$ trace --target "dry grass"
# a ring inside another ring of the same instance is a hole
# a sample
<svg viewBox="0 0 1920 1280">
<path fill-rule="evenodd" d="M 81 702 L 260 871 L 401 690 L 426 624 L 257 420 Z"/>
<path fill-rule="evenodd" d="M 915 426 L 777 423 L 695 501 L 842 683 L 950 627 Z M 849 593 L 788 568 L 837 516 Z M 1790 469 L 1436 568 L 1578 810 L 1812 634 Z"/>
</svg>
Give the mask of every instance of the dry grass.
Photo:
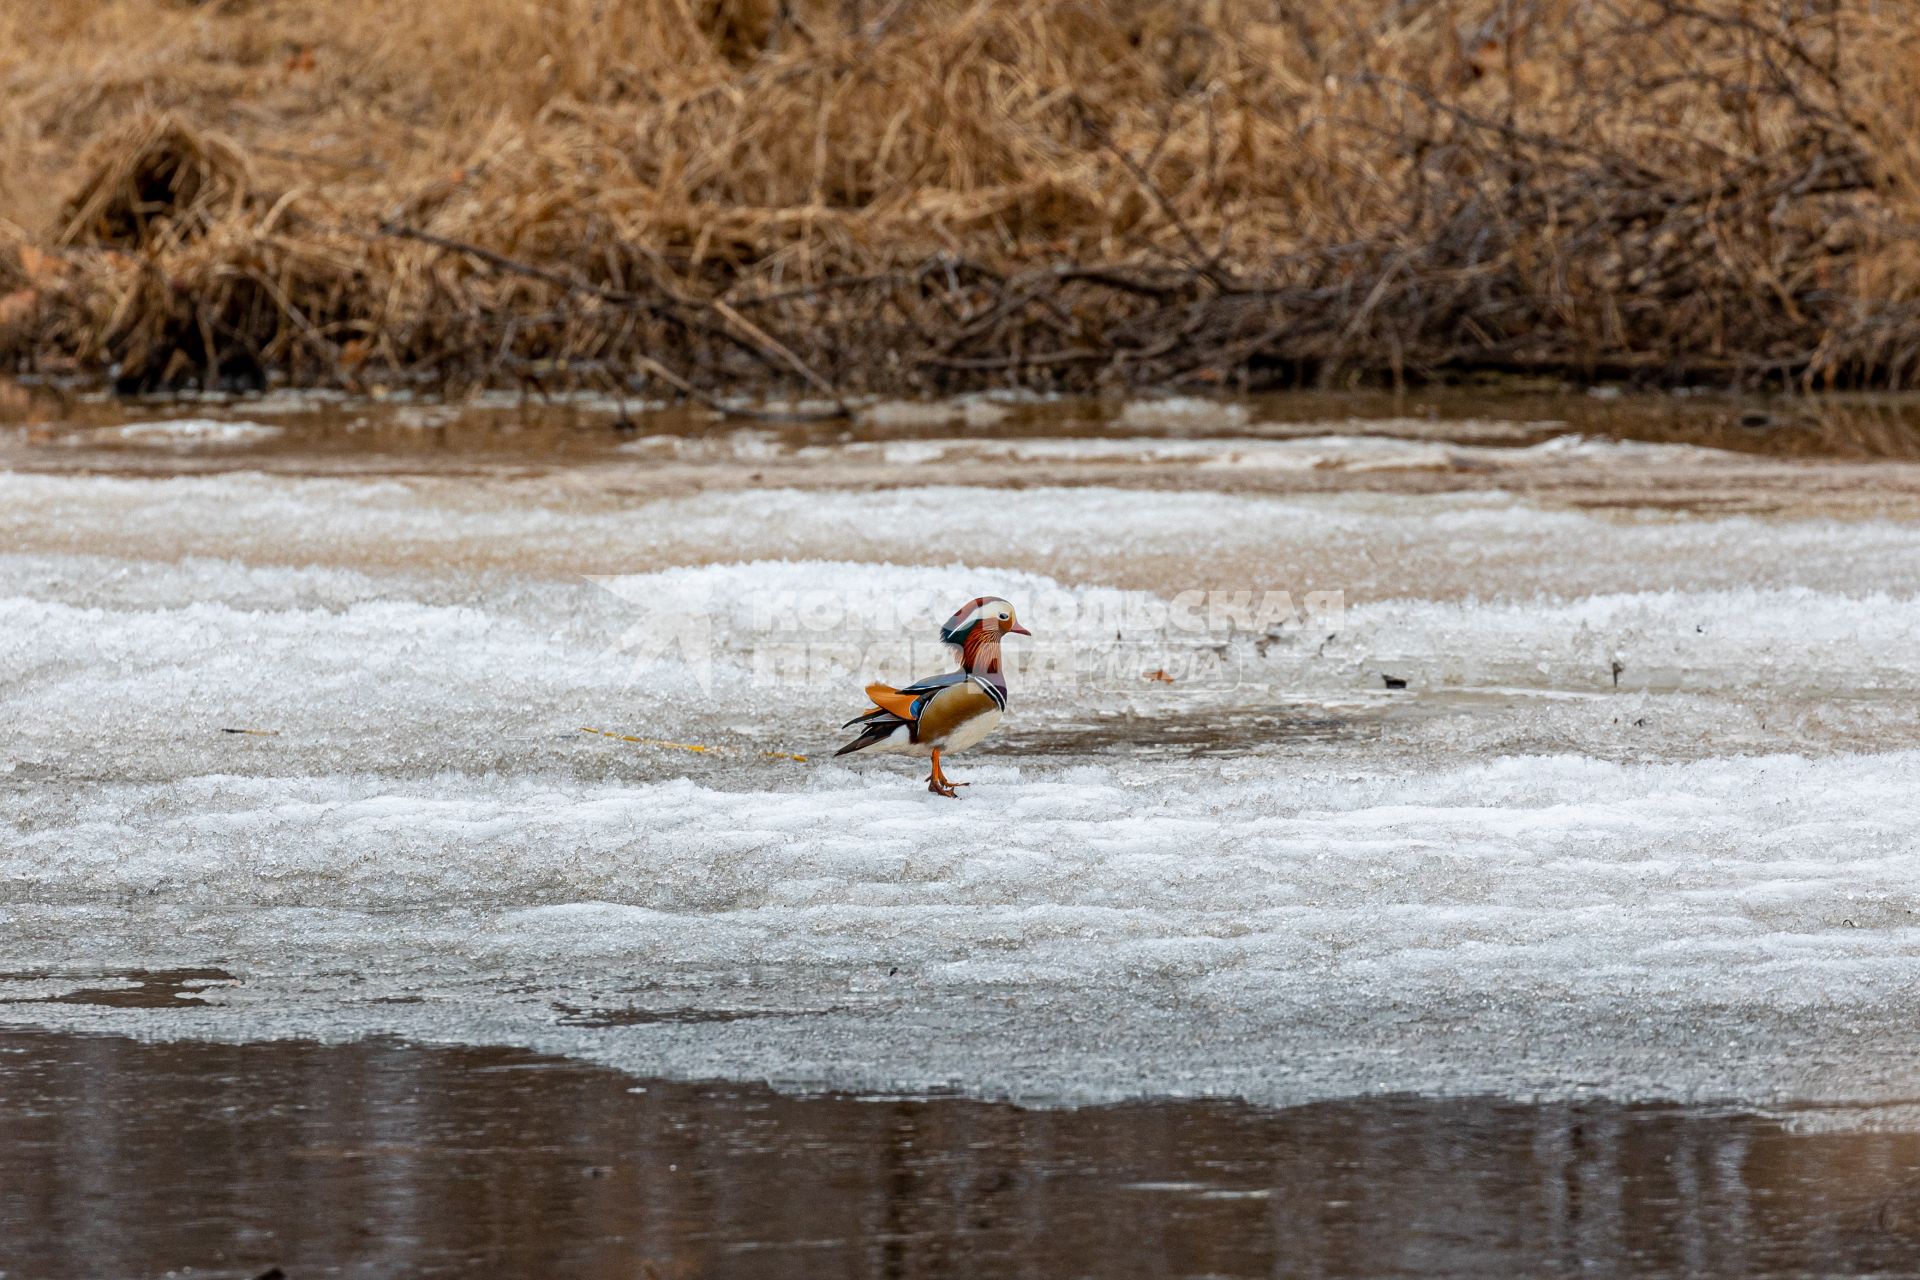
<svg viewBox="0 0 1920 1280">
<path fill-rule="evenodd" d="M 1448 377 L 1481 370 L 1810 385 L 1907 384 L 1920 365 L 1920 23 L 1904 0 L 457 0 L 68 0 L 0 12 L 0 357 L 27 368 L 118 371 L 128 387 L 257 380 L 549 384 L 943 390 L 972 385 L 1226 384 Z"/>
</svg>

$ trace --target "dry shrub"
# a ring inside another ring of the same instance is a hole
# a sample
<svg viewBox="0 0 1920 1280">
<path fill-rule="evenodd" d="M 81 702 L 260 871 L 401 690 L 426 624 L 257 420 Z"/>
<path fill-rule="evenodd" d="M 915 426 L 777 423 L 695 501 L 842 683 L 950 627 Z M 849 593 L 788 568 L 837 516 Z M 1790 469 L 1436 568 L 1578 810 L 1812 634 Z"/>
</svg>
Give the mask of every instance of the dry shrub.
<svg viewBox="0 0 1920 1280">
<path fill-rule="evenodd" d="M 4 347 L 19 364 L 67 356 L 124 369 L 132 386 L 259 379 L 591 382 L 941 390 L 992 382 L 1071 387 L 1440 378 L 1488 370 L 1726 382 L 1904 384 L 1920 358 L 1920 24 L 1887 0 L 547 0 L 416 0 L 401 22 L 384 0 L 181 4 L 176 0 L 74 0 L 0 12 L 0 213 L 64 256 L 71 274 Z"/>
<path fill-rule="evenodd" d="M 29 340 L 39 306 L 39 292 L 33 287 L 21 260 L 19 243 L 13 242 L 0 229 L 0 346 L 17 345 Z"/>
<path fill-rule="evenodd" d="M 195 239 L 223 221 L 240 216 L 247 201 L 251 174 L 241 149 L 228 139 L 193 128 L 170 114 L 146 118 L 94 148 L 91 170 L 61 214 L 64 224 L 56 239 L 61 246 L 144 248 L 165 237 L 177 243 Z"/>
</svg>

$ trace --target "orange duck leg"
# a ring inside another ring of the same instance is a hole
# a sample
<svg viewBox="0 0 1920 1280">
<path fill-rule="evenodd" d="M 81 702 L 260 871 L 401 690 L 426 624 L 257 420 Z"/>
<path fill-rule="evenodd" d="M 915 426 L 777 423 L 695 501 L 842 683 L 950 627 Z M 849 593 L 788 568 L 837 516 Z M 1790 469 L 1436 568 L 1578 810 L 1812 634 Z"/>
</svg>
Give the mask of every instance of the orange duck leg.
<svg viewBox="0 0 1920 1280">
<path fill-rule="evenodd" d="M 934 748 L 931 754 L 931 771 L 928 781 L 928 791 L 951 798 L 958 798 L 955 788 L 970 784 L 953 782 L 945 777 L 940 764 L 940 749 Z"/>
</svg>

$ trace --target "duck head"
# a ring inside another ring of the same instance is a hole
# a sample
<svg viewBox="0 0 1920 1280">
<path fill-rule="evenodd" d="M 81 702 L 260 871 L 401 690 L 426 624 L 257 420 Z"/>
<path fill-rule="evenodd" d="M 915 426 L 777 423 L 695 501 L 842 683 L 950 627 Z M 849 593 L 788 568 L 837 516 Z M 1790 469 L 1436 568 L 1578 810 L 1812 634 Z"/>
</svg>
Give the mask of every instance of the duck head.
<svg viewBox="0 0 1920 1280">
<path fill-rule="evenodd" d="M 1013 634 L 1030 636 L 1031 632 L 1019 624 L 1012 604 L 999 597 L 980 597 L 966 603 L 942 625 L 940 635 L 943 643 L 962 648 L 986 639 L 998 640 L 1003 635 Z"/>
</svg>

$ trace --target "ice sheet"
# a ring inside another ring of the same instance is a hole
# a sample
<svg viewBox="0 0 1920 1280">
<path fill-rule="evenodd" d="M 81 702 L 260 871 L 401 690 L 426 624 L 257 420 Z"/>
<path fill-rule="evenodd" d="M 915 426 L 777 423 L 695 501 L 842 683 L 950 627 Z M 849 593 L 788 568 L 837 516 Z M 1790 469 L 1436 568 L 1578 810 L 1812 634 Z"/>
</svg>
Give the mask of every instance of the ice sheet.
<svg viewBox="0 0 1920 1280">
<path fill-rule="evenodd" d="M 551 778 L 446 776 L 405 786 L 380 777 L 205 778 L 25 798 L 0 873 L 13 949 L 47 968 L 177 952 L 243 977 L 214 1010 L 169 1012 L 174 1029 L 262 1024 L 312 1033 L 500 1034 L 649 1072 L 764 1076 L 795 1087 L 965 1088 L 1041 1100 L 1111 1099 L 1145 1093 L 1235 1093 L 1265 1101 L 1398 1089 L 1576 1094 L 1596 1082 L 1626 1094 L 1888 1100 L 1917 1082 L 1914 1059 L 1882 1056 L 1920 981 L 1914 874 L 1920 854 L 1920 752 L 1810 760 L 1781 757 L 1621 767 L 1570 756 L 1511 759 L 1405 777 L 1311 768 L 1042 768 L 999 762 L 973 767 L 974 794 L 956 803 L 827 764 L 791 793 L 722 790 L 679 780 L 629 788 Z M 138 1014 L 18 1004 L 22 1015 L 95 1025 L 143 1026 Z M 581 1034 L 577 1009 L 659 1015 Z M 1779 1057 L 1818 1036 L 1816 1058 Z"/>
<path fill-rule="evenodd" d="M 641 500 L 602 478 L 538 477 L 515 483 L 463 479 L 349 480 L 230 475 L 157 480 L 0 473 L 0 550 L 102 553 L 136 559 L 219 558 L 297 565 L 430 569 L 457 581 L 490 569 L 552 577 L 648 571 L 692 563 L 772 559 L 1003 566 L 1069 581 L 1176 593 L 1194 586 L 1344 590 L 1350 600 L 1412 597 L 1505 600 L 1678 589 L 1803 587 L 1843 595 L 1920 593 L 1920 525 L 1882 520 L 1703 518 L 1640 510 L 1608 514 L 1565 510 L 1498 494 L 1411 495 L 1359 493 L 1289 497 L 1081 488 L 1000 489 L 941 485 L 862 492 L 771 488 Z"/>
<path fill-rule="evenodd" d="M 1920 602 L 1910 597 L 1848 597 L 1801 589 L 1664 592 L 1497 604 L 1407 599 L 1358 602 L 1269 631 L 1112 628 L 1169 614 L 1152 593 L 1075 585 L 1018 570 L 808 561 L 695 566 L 604 581 L 448 580 L 416 574 L 248 566 L 220 559 L 145 564 L 101 557 L 0 556 L 0 665 L 8 674 L 9 736 L 0 757 L 92 776 L 150 777 L 156 769 L 428 772 L 438 769 L 536 769 L 583 753 L 582 726 L 711 745 L 816 753 L 836 747 L 864 683 L 930 675 L 952 663 L 931 632 L 951 604 L 991 590 L 1015 600 L 1036 636 L 1009 644 L 1015 732 L 1064 732 L 1120 715 L 1143 717 L 1127 738 L 1150 742 L 1156 717 L 1202 722 L 1247 753 L 1293 749 L 1236 719 L 1267 705 L 1381 699 L 1389 676 L 1407 685 L 1393 711 L 1452 706 L 1446 697 L 1476 694 L 1488 704 L 1462 727 L 1397 720 L 1393 731 L 1411 747 L 1438 735 L 1455 752 L 1541 748 L 1690 755 L 1702 750 L 1851 749 L 1860 725 L 1913 717 L 1920 693 Z M 667 636 L 680 623 L 699 624 L 684 647 Z M 230 728 L 270 731 L 271 741 L 222 733 Z M 1658 699 L 1690 694 L 1684 714 Z"/>
<path fill-rule="evenodd" d="M 535 1045 L 644 1071 L 865 1089 L 959 1089 L 1050 1103 L 1204 1092 L 1283 1102 L 1384 1090 L 1877 1102 L 1916 1097 L 1920 1002 L 1920 530 L 1898 522 L 1577 513 L 1503 495 L 1279 498 L 1085 489 L 764 490 L 636 499 L 576 478 L 384 480 L 0 475 L 0 974 L 0 1018 L 164 1035 L 400 1035 Z M 1036 637 L 1015 652 L 1012 713 L 996 747 L 952 762 L 964 799 L 928 796 L 910 763 L 827 760 L 864 680 L 926 673 L 871 649 L 986 590 L 1014 597 Z M 1048 647 L 1100 652 L 1114 614 L 1165 604 L 1187 587 L 1344 591 L 1338 625 L 1201 637 L 1233 678 L 1086 684 L 1047 678 Z M 242 980 L 160 1012 L 45 1000 L 165 965 L 224 968 Z M 845 608 L 802 681 L 764 679 L 768 602 L 813 595 Z M 703 659 L 648 644 L 666 623 L 700 617 Z M 712 750 L 586 736 L 583 725 Z M 928 616 L 889 617 L 888 605 L 917 597 Z"/>
<path fill-rule="evenodd" d="M 1027 463 L 1077 462 L 1199 469 L 1366 472 L 1370 471 L 1523 470 L 1571 460 L 1601 461 L 1616 466 L 1647 466 L 1682 461 L 1696 465 L 1741 465 L 1737 455 L 1686 445 L 1604 440 L 1568 434 L 1526 447 L 1495 447 L 1361 434 L 1306 434 L 1283 439 L 1128 437 L 1124 436 L 1060 439 L 941 438 L 808 447 L 797 452 L 802 460 L 879 460 L 895 466 L 949 465 L 985 459 Z M 637 451 L 669 444 L 677 451 L 696 456 L 711 456 L 712 441 L 654 440 L 626 446 Z M 750 439 L 736 432 L 734 449 L 745 450 Z"/>
<path fill-rule="evenodd" d="M 122 426 L 99 429 L 99 434 L 130 443 L 186 448 L 246 445 L 272 439 L 281 434 L 281 428 L 248 421 L 201 418 L 182 418 L 133 423 Z"/>
</svg>

